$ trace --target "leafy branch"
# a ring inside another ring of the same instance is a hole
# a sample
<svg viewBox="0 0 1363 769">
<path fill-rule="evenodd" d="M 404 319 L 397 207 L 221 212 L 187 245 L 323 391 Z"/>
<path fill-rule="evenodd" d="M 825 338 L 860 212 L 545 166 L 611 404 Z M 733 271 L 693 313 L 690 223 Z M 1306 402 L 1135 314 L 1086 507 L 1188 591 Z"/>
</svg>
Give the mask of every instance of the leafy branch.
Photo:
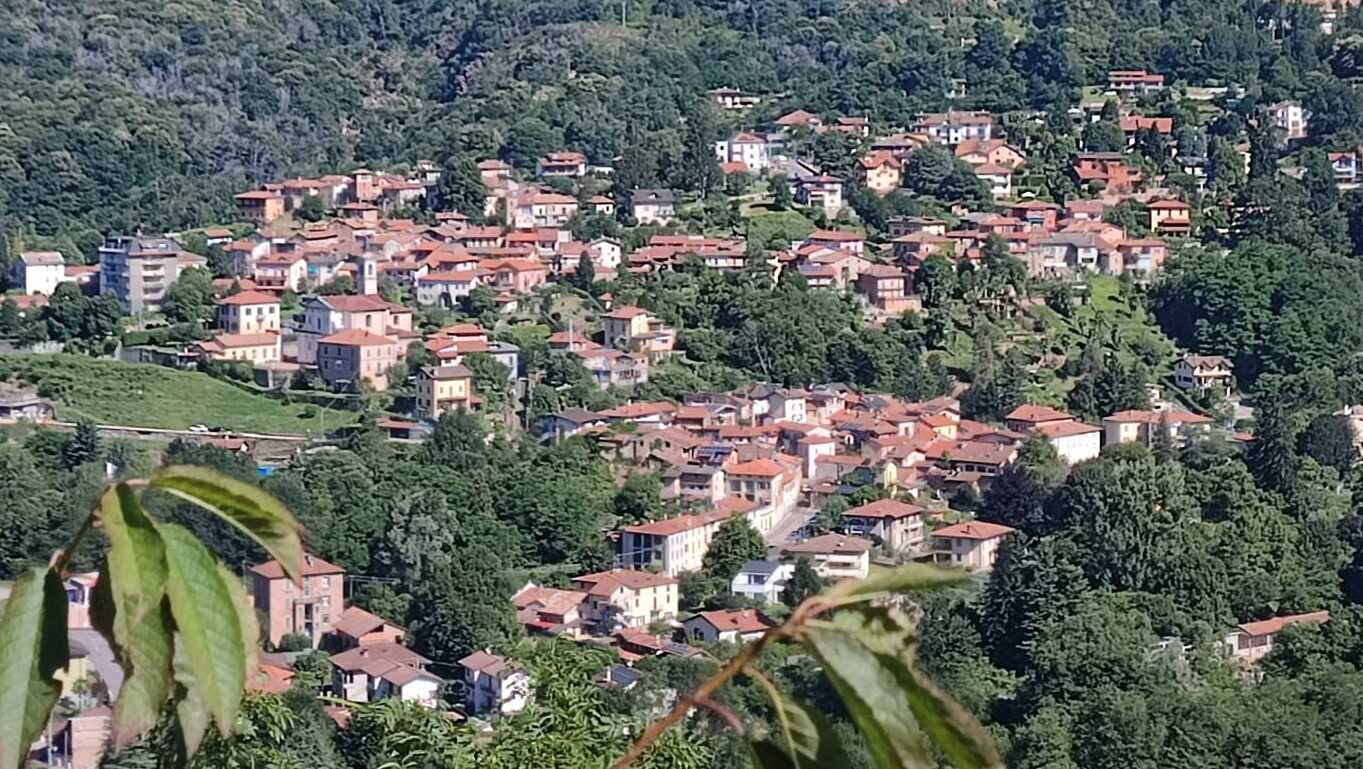
<svg viewBox="0 0 1363 769">
<path fill-rule="evenodd" d="M 879 769 L 934 766 L 933 746 L 961 769 L 994 769 L 1002 766 L 991 739 L 974 718 L 927 679 L 916 665 L 917 635 L 911 620 L 887 598 L 903 591 L 928 590 L 957 584 L 969 578 L 963 573 L 912 564 L 874 579 L 844 582 L 799 604 L 785 623 L 743 647 L 718 672 L 652 725 L 612 768 L 625 769 L 642 756 L 660 736 L 697 707 L 712 707 L 714 692 L 740 674 L 750 675 L 766 690 L 778 714 L 781 742 L 768 738 L 748 740 L 755 764 L 763 769 L 825 769 L 850 766 L 850 760 L 826 716 L 785 695 L 751 663 L 774 640 L 790 640 L 801 644 L 821 665 L 866 740 L 871 757 Z"/>
<path fill-rule="evenodd" d="M 233 524 L 257 541 L 280 563 L 286 575 L 301 585 L 302 552 L 299 523 L 281 503 L 256 487 L 199 467 L 169 466 L 144 481 L 121 481 L 108 489 L 65 548 L 54 556 L 49 567 L 28 568 L 15 584 L 0 620 L 0 769 L 17 769 L 46 723 L 62 689 L 55 675 L 68 665 L 67 600 L 64 586 L 71 555 L 94 528 L 102 529 L 110 542 L 91 599 L 91 622 L 108 641 L 127 677 L 113 711 L 112 742 L 115 749 L 123 748 L 154 725 L 168 701 L 174 704 L 183 756 L 194 755 L 211 724 L 227 736 L 238 716 L 248 673 L 253 669 L 259 632 L 252 607 L 239 582 L 185 527 L 153 520 L 143 508 L 140 495 L 150 488 L 184 498 Z"/>
</svg>

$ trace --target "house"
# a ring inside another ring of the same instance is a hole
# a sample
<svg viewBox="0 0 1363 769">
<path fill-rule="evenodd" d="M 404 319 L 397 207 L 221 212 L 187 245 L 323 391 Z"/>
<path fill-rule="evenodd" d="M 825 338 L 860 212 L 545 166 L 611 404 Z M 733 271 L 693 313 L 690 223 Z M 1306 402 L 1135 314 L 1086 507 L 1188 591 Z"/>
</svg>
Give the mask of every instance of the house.
<svg viewBox="0 0 1363 769">
<path fill-rule="evenodd" d="M 856 282 L 858 291 L 866 296 L 868 303 L 885 312 L 898 313 L 913 307 L 913 300 L 909 297 L 907 285 L 908 275 L 899 268 L 881 264 L 872 264 L 860 270 Z"/>
<path fill-rule="evenodd" d="M 1130 192 L 1142 178 L 1140 171 L 1128 166 L 1123 155 L 1117 152 L 1090 152 L 1077 154 L 1073 168 L 1073 173 L 1080 185 L 1099 185 L 1103 190 L 1111 192 Z"/>
<path fill-rule="evenodd" d="M 308 278 L 309 272 L 309 263 L 303 254 L 295 252 L 261 257 L 255 260 L 254 271 L 251 276 L 258 288 L 265 288 L 285 291 L 300 292 Z"/>
<path fill-rule="evenodd" d="M 1232 659 L 1243 664 L 1255 664 L 1270 654 L 1274 646 L 1275 637 L 1285 628 L 1294 625 L 1320 625 L 1329 622 L 1330 614 L 1327 610 L 1277 617 L 1241 624 L 1224 637 L 1224 645 Z"/>
<path fill-rule="evenodd" d="M 365 646 L 384 644 L 400 644 L 406 636 L 406 630 L 357 606 L 350 606 L 343 611 L 335 622 L 331 635 L 327 640 L 329 647 L 344 650 Z"/>
<path fill-rule="evenodd" d="M 1124 274 L 1129 272 L 1148 279 L 1153 273 L 1161 269 L 1168 256 L 1169 251 L 1167 242 L 1157 238 L 1129 238 L 1117 243 L 1118 254 L 1121 258 L 1122 270 Z"/>
<path fill-rule="evenodd" d="M 582 611 L 582 619 L 602 634 L 608 634 L 623 627 L 643 628 L 652 623 L 675 619 L 678 609 L 678 582 L 675 578 L 632 569 L 614 569 L 609 571 L 584 575 L 573 578 L 573 588 L 588 593 L 588 599 Z"/>
<path fill-rule="evenodd" d="M 675 577 L 685 572 L 700 570 L 711 541 L 723 523 L 734 515 L 724 511 L 710 511 L 696 514 L 686 514 L 652 522 L 627 526 L 621 532 L 621 562 L 632 568 L 653 568 L 664 576 Z M 721 477 L 723 472 L 715 468 L 706 468 Z"/>
<path fill-rule="evenodd" d="M 1153 73 L 1142 70 L 1113 70 L 1108 72 L 1108 90 L 1114 92 L 1123 97 L 1138 95 L 1143 95 L 1165 89 L 1165 78 L 1163 74 Z"/>
<path fill-rule="evenodd" d="M 870 538 L 881 543 L 890 551 L 903 551 L 915 549 L 924 542 L 923 508 L 890 499 L 883 499 L 854 507 L 843 515 L 843 530 L 848 534 Z"/>
<path fill-rule="evenodd" d="M 580 205 L 575 197 L 555 192 L 531 191 L 516 199 L 514 207 L 510 207 L 508 211 L 513 226 L 519 229 L 563 227 L 578 213 Z"/>
<path fill-rule="evenodd" d="M 664 225 L 672 223 L 676 217 L 674 194 L 671 190 L 663 189 L 638 189 L 631 194 L 631 205 L 632 215 L 638 224 L 642 226 L 651 225 Z"/>
<path fill-rule="evenodd" d="M 1327 156 L 1331 163 L 1337 185 L 1344 187 L 1354 187 L 1363 179 L 1363 146 L 1342 152 L 1330 152 Z"/>
<path fill-rule="evenodd" d="M 726 495 L 725 475 L 722 467 L 711 464 L 679 464 L 668 467 L 663 476 L 663 498 L 679 498 L 703 501 L 713 505 Z"/>
<path fill-rule="evenodd" d="M 795 200 L 802 205 L 820 209 L 829 217 L 836 217 L 841 211 L 844 205 L 843 198 L 843 181 L 837 177 L 825 174 L 799 177 L 795 182 Z"/>
<path fill-rule="evenodd" d="M 1045 405 L 1023 404 L 1005 416 L 1005 424 L 1008 429 L 1018 433 L 1028 434 L 1033 432 L 1043 435 L 1066 463 L 1071 465 L 1097 457 L 1101 451 L 1102 428 L 1080 422 L 1073 416 Z"/>
<path fill-rule="evenodd" d="M 865 249 L 865 237 L 856 233 L 839 230 L 818 229 L 814 231 L 805 241 L 805 245 L 818 246 L 824 248 L 843 251 L 856 256 L 861 256 Z M 849 277 L 854 279 L 854 275 Z"/>
<path fill-rule="evenodd" d="M 508 716 L 521 712 L 528 705 L 532 694 L 529 672 L 488 651 L 478 651 L 459 660 L 458 665 L 463 669 L 464 701 L 470 715 L 481 716 L 485 715 Z"/>
<path fill-rule="evenodd" d="M 871 540 L 860 537 L 834 533 L 830 533 L 783 546 L 781 550 L 783 559 L 793 561 L 803 557 L 808 558 L 817 575 L 829 579 L 864 578 L 869 574 L 870 554 L 873 544 Z"/>
<path fill-rule="evenodd" d="M 430 709 L 438 705 L 438 693 L 443 681 L 426 669 L 432 661 L 399 644 L 386 642 L 358 646 L 336 654 L 330 658 L 333 669 L 333 689 L 344 699 L 354 702 L 373 702 L 390 698 L 414 702 Z"/>
<path fill-rule="evenodd" d="M 416 278 L 416 294 L 418 304 L 426 307 L 437 306 L 447 309 L 457 306 L 461 298 L 469 295 L 481 282 L 478 270 L 474 269 L 433 271 Z"/>
<path fill-rule="evenodd" d="M 1281 131 L 1286 141 L 1293 142 L 1304 140 L 1308 133 L 1309 116 L 1300 103 L 1295 101 L 1283 101 L 1272 105 L 1268 109 L 1274 127 Z"/>
<path fill-rule="evenodd" d="M 480 401 L 474 393 L 474 373 L 464 366 L 456 365 L 427 366 L 420 369 L 416 378 L 416 413 L 420 418 L 437 422 L 444 414 L 460 410 L 472 411 Z"/>
<path fill-rule="evenodd" d="M 542 177 L 580 177 L 586 175 L 586 157 L 582 153 L 570 151 L 563 151 L 559 152 L 551 152 L 537 161 L 537 174 Z"/>
<path fill-rule="evenodd" d="M 308 636 L 315 648 L 324 636 L 331 632 L 344 607 L 344 569 L 306 553 L 302 565 L 302 587 L 298 586 L 286 576 L 282 566 L 274 560 L 251 567 L 252 593 L 255 609 L 264 614 L 263 635 L 272 644 L 277 645 L 283 636 L 292 634 Z"/>
<path fill-rule="evenodd" d="M 753 174 L 759 174 L 771 167 L 769 143 L 765 137 L 749 132 L 741 132 L 728 139 L 715 143 L 715 153 L 719 163 L 742 162 Z"/>
<path fill-rule="evenodd" d="M 36 294 L 51 295 L 59 284 L 67 279 L 64 257 L 57 251 L 27 251 L 20 253 L 13 267 L 13 282 L 27 295 Z"/>
<path fill-rule="evenodd" d="M 1232 362 L 1223 356 L 1186 355 L 1175 363 L 1174 374 L 1175 384 L 1184 391 L 1213 392 L 1228 398 L 1235 387 Z"/>
<path fill-rule="evenodd" d="M 481 267 L 491 273 L 489 283 L 492 287 L 518 295 L 528 293 L 548 281 L 548 268 L 537 259 L 517 258 L 510 259 L 491 259 L 484 262 Z"/>
<path fill-rule="evenodd" d="M 775 121 L 775 125 L 782 129 L 803 128 L 814 130 L 823 125 L 822 119 L 817 115 L 802 109 L 798 109 L 780 117 Z"/>
<path fill-rule="evenodd" d="M 625 306 L 616 308 L 601 316 L 604 330 L 604 340 L 607 345 L 623 352 L 646 353 L 652 359 L 665 357 L 674 351 L 676 339 L 676 332 L 647 310 L 632 306 Z"/>
<path fill-rule="evenodd" d="M 581 636 L 583 623 L 579 611 L 589 596 L 584 592 L 537 586 L 529 582 L 511 598 L 517 613 L 517 619 L 529 633 L 552 635 L 562 635 L 575 638 Z"/>
<path fill-rule="evenodd" d="M 972 166 L 993 165 L 1007 167 L 1014 170 L 1025 164 L 1026 158 L 1022 152 L 1001 139 L 990 139 L 988 140 L 966 140 L 956 145 L 954 153 L 957 158 Z"/>
<path fill-rule="evenodd" d="M 968 141 L 987 141 L 993 138 L 994 120 L 989 112 L 949 110 L 945 113 L 929 113 L 920 115 L 911 129 L 912 133 L 923 134 L 940 144 L 953 147 Z"/>
<path fill-rule="evenodd" d="M 569 408 L 556 413 L 547 418 L 541 428 L 541 434 L 547 438 L 550 443 L 557 443 L 567 439 L 587 428 L 607 425 L 607 418 L 594 412 L 579 408 Z"/>
<path fill-rule="evenodd" d="M 1191 206 L 1186 202 L 1175 200 L 1157 200 L 1148 202 L 1147 207 L 1150 219 L 1150 228 L 1153 232 L 1176 235 L 1189 235 L 1192 229 L 1191 212 Z"/>
<path fill-rule="evenodd" d="M 985 571 L 992 569 L 998 557 L 998 551 L 1003 541 L 1015 531 L 1012 527 L 981 521 L 968 521 L 938 528 L 932 532 L 934 563 L 963 567 L 970 570 Z"/>
<path fill-rule="evenodd" d="M 269 332 L 280 332 L 280 299 L 274 294 L 253 290 L 245 290 L 218 300 L 218 325 L 229 334 L 253 334 Z"/>
<path fill-rule="evenodd" d="M 756 95 L 747 93 L 731 87 L 721 87 L 708 91 L 711 102 L 721 109 L 726 110 L 747 110 L 761 102 L 761 97 Z"/>
<path fill-rule="evenodd" d="M 864 176 L 866 188 L 882 195 L 886 195 L 898 188 L 902 182 L 903 163 L 899 158 L 887 151 L 874 151 L 859 160 L 859 165 Z"/>
<path fill-rule="evenodd" d="M 1084 273 L 1120 274 L 1124 267 L 1120 250 L 1115 243 L 1094 232 L 1063 231 L 1047 235 L 1031 242 L 1027 247 L 1026 256 L 1029 272 L 1034 276 L 1061 276 Z"/>
<path fill-rule="evenodd" d="M 179 244 L 169 238 L 134 236 L 111 236 L 106 239 L 99 249 L 100 265 L 100 292 L 115 295 L 124 311 L 133 314 L 159 312 L 166 292 L 177 280 L 181 269 Z"/>
<path fill-rule="evenodd" d="M 974 167 L 974 174 L 988 186 L 994 199 L 999 200 L 1013 197 L 1013 168 L 1005 165 L 991 164 L 983 164 Z"/>
<path fill-rule="evenodd" d="M 279 362 L 282 358 L 282 338 L 278 332 L 260 332 L 239 334 L 227 333 L 219 334 L 198 344 L 199 350 L 210 359 L 218 361 L 239 361 L 253 364 L 258 363 Z"/>
<path fill-rule="evenodd" d="M 285 210 L 285 203 L 284 198 L 280 193 L 264 190 L 253 190 L 236 195 L 235 199 L 239 216 L 244 220 L 264 224 L 269 224 L 284 214 Z"/>
<path fill-rule="evenodd" d="M 55 411 L 50 401 L 40 396 L 34 391 L 13 390 L 6 387 L 0 387 L 0 422 L 39 421 L 54 418 Z"/>
<path fill-rule="evenodd" d="M 771 459 L 756 459 L 750 461 L 733 464 L 726 469 L 727 481 L 730 495 L 749 500 L 760 506 L 770 507 L 783 514 L 797 501 L 799 490 L 798 473 Z"/>
<path fill-rule="evenodd" d="M 392 338 L 360 329 L 349 329 L 320 338 L 317 347 L 317 366 L 324 380 L 332 386 L 347 385 L 357 387 L 364 381 L 377 393 L 389 388 L 388 371 L 405 357 L 405 348 L 400 342 Z"/>
<path fill-rule="evenodd" d="M 1130 410 L 1117 412 L 1103 419 L 1104 445 L 1111 446 L 1126 443 L 1138 443 L 1147 447 L 1153 446 L 1161 431 L 1173 445 L 1183 445 L 1195 434 L 1206 433 L 1214 422 L 1212 418 L 1179 409 L 1155 410 Z"/>
<path fill-rule="evenodd" d="M 778 603 L 787 582 L 793 574 L 794 564 L 769 560 L 753 560 L 745 563 L 731 582 L 730 592 L 738 596 L 771 604 Z"/>
<path fill-rule="evenodd" d="M 721 642 L 743 643 L 759 637 L 777 625 L 756 609 L 732 609 L 728 610 L 702 612 L 681 622 L 687 640 L 710 643 Z"/>
<path fill-rule="evenodd" d="M 1172 136 L 1174 119 L 1170 117 L 1148 117 L 1137 115 L 1128 115 L 1120 119 L 1119 125 L 1126 137 L 1128 149 L 1134 147 L 1141 132 L 1152 131 L 1166 137 Z"/>
<path fill-rule="evenodd" d="M 53 719 L 46 744 L 37 750 L 29 757 L 47 766 L 69 769 L 96 769 L 101 765 L 111 737 L 113 709 L 108 705 L 98 705 L 79 712 L 64 720 Z"/>
</svg>

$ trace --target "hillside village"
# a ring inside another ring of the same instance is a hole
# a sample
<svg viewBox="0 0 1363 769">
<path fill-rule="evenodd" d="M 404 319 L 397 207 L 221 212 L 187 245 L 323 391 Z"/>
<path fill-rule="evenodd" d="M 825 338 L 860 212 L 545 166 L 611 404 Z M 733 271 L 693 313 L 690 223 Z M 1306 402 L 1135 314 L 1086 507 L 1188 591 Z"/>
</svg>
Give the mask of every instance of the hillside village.
<svg viewBox="0 0 1363 769">
<path fill-rule="evenodd" d="M 614 514 L 587 533 L 595 554 L 525 560 L 511 594 L 478 596 L 514 618 L 515 638 L 558 639 L 611 656 L 594 687 L 627 693 L 647 675 L 649 660 L 712 660 L 776 627 L 802 599 L 824 587 L 917 562 L 968 571 L 976 588 L 999 591 L 1041 578 L 993 575 L 1062 526 L 1041 515 L 1044 504 L 1082 506 L 1056 490 L 1126 461 L 1145 470 L 1177 464 L 1260 491 L 1222 466 L 1258 457 L 1276 428 L 1250 384 L 1275 383 L 1285 403 L 1331 387 L 1273 380 L 1302 372 L 1255 362 L 1231 340 L 1177 330 L 1208 325 L 1151 297 L 1182 261 L 1225 258 L 1268 211 L 1231 188 L 1263 173 L 1308 184 L 1327 171 L 1328 197 L 1363 184 L 1363 148 L 1309 149 L 1315 117 L 1296 99 L 1261 105 L 1209 141 L 1204 126 L 1234 112 L 1243 87 L 1183 83 L 1146 69 L 1113 69 L 1064 110 L 995 113 L 971 107 L 969 78 L 952 81 L 954 107 L 894 125 L 868 115 L 808 110 L 798 94 L 709 89 L 700 189 L 629 186 L 630 162 L 567 145 L 515 166 L 502 156 L 384 168 L 339 167 L 317 177 L 276 179 L 234 192 L 235 219 L 175 232 L 108 232 L 86 262 L 52 249 L 19 250 L 0 313 L 0 334 L 17 364 L 0 370 L 0 420 L 8 428 L 165 441 L 152 449 L 243 463 L 262 478 L 299 471 L 298 494 L 313 491 L 310 461 L 346 454 L 364 471 L 400 457 L 436 477 L 448 469 L 426 457 L 501 456 L 561 481 L 537 450 L 600 462 Z M 408 617 L 382 616 L 370 587 L 399 592 L 380 571 L 410 554 L 371 556 L 363 542 L 363 567 L 347 568 L 334 553 L 309 553 L 299 585 L 274 561 L 237 562 L 261 622 L 263 651 L 247 690 L 282 695 L 306 681 L 339 729 L 350 725 L 356 703 L 413 702 L 490 735 L 533 706 L 544 685 L 516 643 L 473 645 L 454 658 L 416 642 Z M 309 406 L 294 429 L 267 432 L 199 422 L 143 431 L 135 415 L 94 419 L 70 389 L 44 383 L 79 353 L 121 368 L 155 366 L 218 380 L 254 397 Z M 34 747 L 34 758 L 71 769 L 101 766 L 122 674 L 89 616 L 98 571 L 65 580 L 76 659 L 62 696 L 75 706 Z M 1249 607 L 1223 600 L 1210 646 L 1245 681 L 1258 681 L 1281 639 L 1332 623 L 1343 606 L 1299 585 Z M 833 306 L 845 317 L 810 365 L 800 316 L 764 337 L 747 325 L 691 322 L 706 313 L 749 312 L 750 295 L 815 297 L 789 311 Z M 1340 471 L 1317 460 L 1299 476 L 1338 496 L 1363 451 L 1363 408 L 1348 400 L 1318 416 L 1344 432 Z M 1144 646 L 1185 673 L 1201 660 L 1173 609 Z M 646 476 L 657 487 L 647 511 L 631 516 L 619 500 Z M 506 549 L 533 553 L 556 526 L 543 525 Z M 354 423 L 327 431 L 307 420 L 322 406 Z M 984 624 L 1017 610 L 999 600 L 970 610 Z M 1295 475 L 1262 497 L 1296 506 Z M 469 486 L 444 494 L 516 494 Z M 819 375 L 866 370 L 858 382 Z M 108 457 L 105 480 L 127 465 Z"/>
</svg>

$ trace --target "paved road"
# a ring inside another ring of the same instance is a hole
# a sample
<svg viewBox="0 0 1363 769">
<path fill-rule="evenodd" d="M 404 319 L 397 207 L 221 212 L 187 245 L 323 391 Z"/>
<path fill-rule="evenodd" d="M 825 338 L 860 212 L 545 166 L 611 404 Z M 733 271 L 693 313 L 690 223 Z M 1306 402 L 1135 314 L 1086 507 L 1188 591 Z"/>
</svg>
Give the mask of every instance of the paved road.
<svg viewBox="0 0 1363 769">
<path fill-rule="evenodd" d="M 772 529 L 767 534 L 766 538 L 769 546 L 778 547 L 790 543 L 791 535 L 817 514 L 816 510 L 809 507 L 797 506 L 780 519 Z"/>
<path fill-rule="evenodd" d="M 86 651 L 91 666 L 107 686 L 111 701 L 116 700 L 124 679 L 123 670 L 117 663 L 109 644 L 98 631 L 91 629 L 70 629 L 69 640 L 72 645 L 81 647 Z"/>
</svg>

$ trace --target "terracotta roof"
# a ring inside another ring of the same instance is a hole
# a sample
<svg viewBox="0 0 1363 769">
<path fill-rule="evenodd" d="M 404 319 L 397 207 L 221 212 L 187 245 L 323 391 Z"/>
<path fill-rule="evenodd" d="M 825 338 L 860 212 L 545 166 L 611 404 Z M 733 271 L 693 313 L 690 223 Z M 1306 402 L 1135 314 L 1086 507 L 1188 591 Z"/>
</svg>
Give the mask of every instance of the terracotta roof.
<svg viewBox="0 0 1363 769">
<path fill-rule="evenodd" d="M 1177 200 L 1158 200 L 1147 203 L 1147 208 L 1153 210 L 1187 210 L 1191 208 L 1189 204 L 1185 202 Z"/>
<path fill-rule="evenodd" d="M 1035 431 L 1049 438 L 1057 438 L 1101 432 L 1101 427 L 1091 425 L 1075 421 L 1073 422 L 1049 423 L 1037 425 Z"/>
<path fill-rule="evenodd" d="M 678 584 L 676 579 L 644 571 L 629 569 L 614 569 L 608 571 L 595 573 L 574 577 L 573 582 L 587 583 L 592 586 L 589 592 L 595 595 L 608 595 L 620 587 L 635 590 Z"/>
<path fill-rule="evenodd" d="M 533 605 L 538 604 L 542 612 L 558 615 L 563 615 L 580 606 L 587 598 L 587 592 L 567 590 L 547 587 L 528 585 L 513 596 L 512 600 L 515 607 L 520 611 L 529 608 Z"/>
<path fill-rule="evenodd" d="M 891 518 L 895 519 L 922 514 L 923 508 L 890 499 L 883 499 L 859 506 L 846 512 L 845 516 L 869 518 Z"/>
<path fill-rule="evenodd" d="M 1016 408 L 1005 416 L 1005 421 L 1016 421 L 1037 423 L 1054 421 L 1073 420 L 1073 416 L 1048 406 L 1036 404 L 1025 404 Z"/>
<path fill-rule="evenodd" d="M 209 341 L 223 348 L 237 348 L 271 346 L 280 344 L 280 338 L 278 334 L 270 332 L 263 333 L 239 334 L 218 334 Z"/>
<path fill-rule="evenodd" d="M 1330 620 L 1330 612 L 1323 610 L 1315 612 L 1271 618 L 1263 620 L 1239 624 L 1239 629 L 1248 635 L 1257 636 L 1264 636 L 1274 634 L 1293 624 L 1324 624 Z"/>
<path fill-rule="evenodd" d="M 657 415 L 675 413 L 676 408 L 673 404 L 665 402 L 642 402 L 627 404 L 600 412 L 603 417 L 622 419 L 629 419 Z"/>
<path fill-rule="evenodd" d="M 498 674 L 509 667 L 506 661 L 502 658 L 484 651 L 477 651 L 457 661 L 463 667 L 494 675 Z"/>
<path fill-rule="evenodd" d="M 323 302 L 335 310 L 345 312 L 364 312 L 390 309 L 390 303 L 377 294 L 365 294 L 363 295 L 336 295 L 319 297 L 319 301 Z"/>
<path fill-rule="evenodd" d="M 934 530 L 932 536 L 942 538 L 980 540 L 992 539 L 1008 535 L 1015 531 L 1012 527 L 981 521 L 970 521 L 947 526 Z"/>
<path fill-rule="evenodd" d="M 864 240 L 864 236 L 851 232 L 836 230 L 816 230 L 809 236 L 808 240 L 813 241 L 846 242 L 854 242 Z"/>
<path fill-rule="evenodd" d="M 386 625 L 402 629 L 401 627 L 387 621 L 357 606 L 350 606 L 344 610 L 333 626 L 336 631 L 352 637 L 357 638 L 374 631 L 380 630 Z"/>
<path fill-rule="evenodd" d="M 1167 411 L 1145 410 L 1130 410 L 1120 411 L 1106 417 L 1104 421 L 1157 424 L 1166 419 L 1172 423 L 1207 424 L 1214 422 L 1212 418 L 1179 409 L 1172 409 Z"/>
<path fill-rule="evenodd" d="M 217 304 L 238 306 L 243 305 L 276 304 L 280 303 L 280 298 L 273 294 L 261 291 L 249 290 L 244 290 L 236 294 L 219 299 Z"/>
<path fill-rule="evenodd" d="M 396 343 L 393 339 L 383 336 L 370 333 L 361 329 L 349 329 L 321 338 L 318 344 L 326 344 L 348 346 L 368 346 L 391 345 Z"/>
<path fill-rule="evenodd" d="M 728 468 L 728 475 L 766 477 L 775 477 L 784 473 L 784 468 L 774 460 L 766 459 L 756 459 L 751 461 L 739 463 Z"/>
<path fill-rule="evenodd" d="M 302 573 L 303 577 L 339 574 L 345 574 L 345 569 L 311 555 L 305 555 L 302 565 Z M 281 579 L 286 577 L 281 565 L 275 559 L 251 568 L 252 572 L 268 579 Z"/>
</svg>

